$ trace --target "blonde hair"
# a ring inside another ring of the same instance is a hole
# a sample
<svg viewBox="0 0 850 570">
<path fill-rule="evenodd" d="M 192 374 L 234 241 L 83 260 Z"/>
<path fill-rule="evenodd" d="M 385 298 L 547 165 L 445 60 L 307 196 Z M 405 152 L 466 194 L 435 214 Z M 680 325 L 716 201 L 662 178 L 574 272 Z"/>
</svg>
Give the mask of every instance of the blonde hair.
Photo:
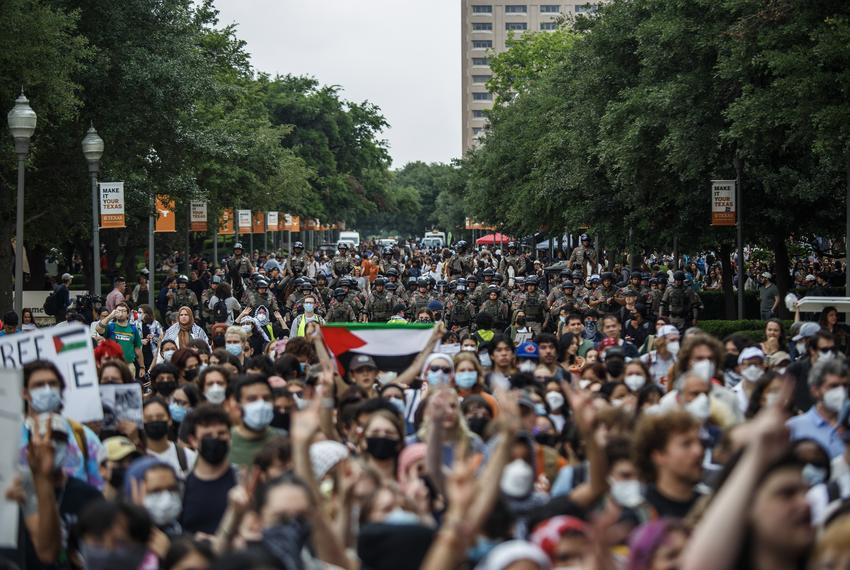
<svg viewBox="0 0 850 570">
<path fill-rule="evenodd" d="M 478 374 L 478 384 L 485 376 L 485 372 L 478 359 L 474 353 L 462 351 L 464 352 L 458 352 L 454 357 L 453 361 L 455 372 L 461 362 L 468 362 L 472 363 Z"/>
<path fill-rule="evenodd" d="M 234 335 L 238 335 L 243 343 L 245 341 L 249 338 L 247 334 L 241 326 L 236 325 L 232 325 L 227 328 L 225 332 L 225 336 L 229 334 Z"/>
</svg>

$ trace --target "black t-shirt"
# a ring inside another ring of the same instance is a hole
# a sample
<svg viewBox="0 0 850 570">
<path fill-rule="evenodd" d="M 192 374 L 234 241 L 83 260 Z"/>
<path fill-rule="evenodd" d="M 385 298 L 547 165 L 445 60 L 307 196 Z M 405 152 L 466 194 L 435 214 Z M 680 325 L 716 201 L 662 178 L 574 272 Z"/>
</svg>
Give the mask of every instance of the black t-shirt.
<svg viewBox="0 0 850 570">
<path fill-rule="evenodd" d="M 646 487 L 645 497 L 646 501 L 654 508 L 659 517 L 663 517 L 684 518 L 693 507 L 701 496 L 698 492 L 694 491 L 692 497 L 686 501 L 678 501 L 665 496 L 659 492 L 653 484 Z"/>
<path fill-rule="evenodd" d="M 89 504 L 103 498 L 102 494 L 95 488 L 73 477 L 68 477 L 64 489 L 56 489 L 56 497 L 59 502 L 59 511 L 63 540 L 70 540 L 76 534 L 72 532 L 81 514 Z M 71 567 L 68 559 L 69 551 L 76 550 L 76 543 L 65 544 L 60 551 L 59 560 L 54 564 L 46 564 L 39 561 L 25 524 L 23 511 L 21 512 L 18 535 L 18 550 L 4 550 L 0 553 L 0 557 L 15 561 L 20 567 L 29 570 L 63 570 Z M 25 481 L 24 487 L 31 493 L 31 482 L 29 487 Z"/>
<path fill-rule="evenodd" d="M 198 478 L 193 471 L 186 479 L 183 501 L 183 508 L 180 523 L 185 534 L 200 532 L 211 534 L 215 533 L 226 509 L 228 492 L 237 484 L 236 473 L 234 469 L 228 469 L 222 476 L 214 480 L 203 480 Z"/>
</svg>

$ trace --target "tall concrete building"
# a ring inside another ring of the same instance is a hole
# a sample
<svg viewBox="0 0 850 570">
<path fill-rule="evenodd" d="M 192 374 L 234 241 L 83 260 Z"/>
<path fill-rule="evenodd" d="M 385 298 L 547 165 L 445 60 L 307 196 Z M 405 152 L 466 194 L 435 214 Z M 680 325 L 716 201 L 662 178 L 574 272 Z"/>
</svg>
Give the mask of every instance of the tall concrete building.
<svg viewBox="0 0 850 570">
<path fill-rule="evenodd" d="M 507 40 L 512 32 L 515 36 L 528 31 L 547 31 L 557 28 L 556 21 L 560 15 L 574 15 L 596 11 L 596 5 L 605 0 L 596 0 L 590 3 L 572 0 L 462 0 L 462 102 L 463 148 L 464 152 L 473 147 L 486 126 L 485 110 L 492 108 L 493 98 L 484 85 L 490 78 L 489 58 L 492 54 L 505 51 Z"/>
</svg>

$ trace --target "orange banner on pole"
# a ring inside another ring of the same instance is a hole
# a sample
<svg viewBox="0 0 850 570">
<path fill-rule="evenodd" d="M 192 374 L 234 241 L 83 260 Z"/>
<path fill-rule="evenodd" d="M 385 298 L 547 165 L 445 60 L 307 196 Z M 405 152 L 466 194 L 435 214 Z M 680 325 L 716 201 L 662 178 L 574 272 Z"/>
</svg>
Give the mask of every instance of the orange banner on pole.
<svg viewBox="0 0 850 570">
<path fill-rule="evenodd" d="M 279 228 L 284 231 L 296 232 L 300 232 L 301 228 L 300 222 L 300 218 L 287 213 L 281 213 L 282 220 L 282 224 Z"/>
<path fill-rule="evenodd" d="M 232 209 L 226 209 L 221 212 L 219 220 L 218 229 L 219 235 L 235 235 L 234 222 L 234 213 Z"/>
<path fill-rule="evenodd" d="M 465 230 L 474 230 L 495 231 L 496 229 L 495 227 L 487 225 L 481 222 L 472 219 L 467 217 L 465 220 Z"/>
<path fill-rule="evenodd" d="M 265 212 L 253 212 L 252 223 L 252 233 L 257 234 L 261 234 L 265 232 Z"/>
<path fill-rule="evenodd" d="M 156 204 L 157 218 L 155 226 L 155 233 L 162 233 L 176 232 L 176 223 L 174 211 L 175 204 L 174 200 L 167 196 L 163 195 L 156 195 Z"/>
<path fill-rule="evenodd" d="M 319 230 L 320 226 L 320 220 L 312 218 L 307 218 L 304 222 L 304 229 L 308 231 L 314 231 Z"/>
</svg>

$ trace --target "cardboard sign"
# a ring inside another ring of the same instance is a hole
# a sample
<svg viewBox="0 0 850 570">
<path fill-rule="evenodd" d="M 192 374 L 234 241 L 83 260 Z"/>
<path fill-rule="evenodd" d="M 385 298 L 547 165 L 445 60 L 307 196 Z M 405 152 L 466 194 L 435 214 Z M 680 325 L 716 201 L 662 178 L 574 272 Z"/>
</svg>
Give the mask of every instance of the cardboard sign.
<svg viewBox="0 0 850 570">
<path fill-rule="evenodd" d="M 736 180 L 712 180 L 712 209 L 711 226 L 735 226 L 737 222 L 736 209 Z"/>
<path fill-rule="evenodd" d="M 125 228 L 125 215 L 124 186 L 124 182 L 103 182 L 98 184 L 100 196 L 100 229 L 106 229 Z"/>
<path fill-rule="evenodd" d="M 231 235 L 235 234 L 234 223 L 234 211 L 231 209 L 226 209 L 221 212 L 219 220 L 218 229 L 219 235 Z"/>
<path fill-rule="evenodd" d="M 156 200 L 156 206 L 157 218 L 155 226 L 155 233 L 165 233 L 176 232 L 176 222 L 174 213 L 175 203 L 172 199 L 164 195 L 157 195 Z"/>
<path fill-rule="evenodd" d="M 268 212 L 266 220 L 267 230 L 270 231 L 279 231 L 279 216 L 278 212 Z"/>
<path fill-rule="evenodd" d="M 190 230 L 194 232 L 205 232 L 208 230 L 207 211 L 207 203 L 204 201 L 198 201 L 192 200 L 190 203 Z"/>
<path fill-rule="evenodd" d="M 241 233 L 249 233 L 252 228 L 251 210 L 237 210 L 238 226 Z"/>
<path fill-rule="evenodd" d="M 141 385 L 137 383 L 120 385 L 101 385 L 99 389 L 103 413 L 102 430 L 116 430 L 120 421 L 129 421 L 135 423 L 139 428 L 143 428 L 143 418 L 142 414 L 143 400 Z"/>
<path fill-rule="evenodd" d="M 100 421 L 103 417 L 103 411 L 101 406 L 99 386 L 89 328 L 81 323 L 69 326 L 58 326 L 7 335 L 0 337 L 0 368 L 17 369 L 34 360 L 47 360 L 53 362 L 64 377 L 65 385 L 63 414 L 79 422 Z"/>
</svg>

